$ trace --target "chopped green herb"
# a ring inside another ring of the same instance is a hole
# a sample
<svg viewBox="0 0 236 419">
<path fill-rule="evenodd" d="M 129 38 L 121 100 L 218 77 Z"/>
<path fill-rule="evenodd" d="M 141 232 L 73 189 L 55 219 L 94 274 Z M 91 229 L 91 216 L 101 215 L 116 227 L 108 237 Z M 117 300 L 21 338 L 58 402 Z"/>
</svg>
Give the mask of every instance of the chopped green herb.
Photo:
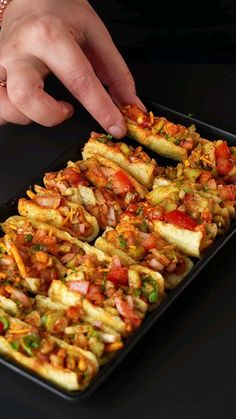
<svg viewBox="0 0 236 419">
<path fill-rule="evenodd" d="M 27 354 L 31 356 L 33 355 L 32 350 L 33 349 L 38 349 L 40 345 L 40 338 L 39 336 L 35 334 L 31 334 L 24 337 L 22 341 L 22 345 Z"/>
<path fill-rule="evenodd" d="M 124 237 L 124 235 L 119 235 L 119 243 L 120 247 L 124 248 L 127 247 L 127 242 Z"/>
<path fill-rule="evenodd" d="M 132 292 L 135 297 L 139 297 L 141 295 L 142 291 L 142 289 L 138 288 L 139 289 L 134 289 Z"/>
<path fill-rule="evenodd" d="M 148 299 L 150 303 L 156 303 L 158 299 L 158 292 L 155 290 L 154 290 L 149 294 Z"/>
<path fill-rule="evenodd" d="M 187 116 L 192 117 L 196 114 L 193 113 L 188 113 Z"/>
<path fill-rule="evenodd" d="M 100 287 L 102 292 L 106 291 L 105 290 L 106 280 L 107 276 L 107 272 L 104 272 L 103 279 L 102 279 Z"/>
<path fill-rule="evenodd" d="M 10 343 L 12 344 L 11 345 L 13 349 L 18 350 L 20 345 L 19 341 L 14 341 Z"/>
<path fill-rule="evenodd" d="M 0 247 L 0 254 L 5 254 L 6 252 L 6 251 L 1 245 Z"/>
<path fill-rule="evenodd" d="M 26 243 L 28 243 L 32 241 L 33 237 L 33 235 L 32 234 L 28 234 L 26 235 L 25 235 L 24 239 Z"/>
<path fill-rule="evenodd" d="M 184 192 L 189 193 L 191 192 L 191 189 L 187 188 L 183 188 Z"/>
<path fill-rule="evenodd" d="M 36 244 L 31 247 L 36 251 L 42 251 L 43 249 L 43 245 L 41 244 Z"/>
<path fill-rule="evenodd" d="M 107 137 L 109 140 L 112 140 L 113 136 L 110 134 L 108 134 Z"/>
<path fill-rule="evenodd" d="M 42 323 L 45 324 L 47 320 L 47 316 L 45 313 L 41 318 Z"/>
<path fill-rule="evenodd" d="M 5 331 L 9 329 L 9 322 L 7 318 L 5 317 L 0 317 L 0 324 L 1 322 L 3 326 L 3 330 Z"/>
<path fill-rule="evenodd" d="M 209 189 L 209 188 L 206 184 L 202 187 L 205 189 L 203 190 L 207 192 Z"/>
<path fill-rule="evenodd" d="M 105 136 L 100 137 L 96 138 L 96 140 L 102 143 L 106 144 L 107 142 L 107 137 Z"/>
<path fill-rule="evenodd" d="M 9 280 L 6 280 L 2 281 L 2 284 L 5 285 L 10 285 L 11 283 L 11 281 Z"/>
<path fill-rule="evenodd" d="M 143 220 L 139 227 L 139 229 L 143 232 L 148 232 L 148 225 L 146 221 L 147 220 Z"/>
<path fill-rule="evenodd" d="M 141 206 L 139 207 L 138 208 L 136 212 L 136 215 L 142 215 L 143 213 L 143 207 Z"/>
</svg>

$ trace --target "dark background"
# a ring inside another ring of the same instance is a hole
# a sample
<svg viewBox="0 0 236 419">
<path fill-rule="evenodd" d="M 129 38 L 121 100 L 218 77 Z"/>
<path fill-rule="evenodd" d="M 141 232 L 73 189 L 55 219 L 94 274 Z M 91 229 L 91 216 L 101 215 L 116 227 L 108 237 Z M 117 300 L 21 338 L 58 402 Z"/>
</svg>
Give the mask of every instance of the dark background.
<svg viewBox="0 0 236 419">
<path fill-rule="evenodd" d="M 70 404 L 1 366 L 0 371 L 0 402 L 2 418 L 39 419 L 91 418 L 138 419 L 156 417 L 163 419 L 178 417 L 185 419 L 236 418 L 235 384 L 236 374 L 235 362 L 236 344 L 235 336 L 236 324 L 235 238 L 228 243 L 157 323 L 145 336 L 123 363 L 90 400 L 79 405 Z M 152 98 L 162 104 L 186 114 L 192 113 L 197 118 L 230 132 L 236 133 L 235 107 L 236 87 L 236 9 L 235 1 L 204 1 L 192 2 L 182 1 L 171 4 L 167 2 L 119 0 L 97 1 L 93 0 L 92 3 L 108 27 L 116 44 L 125 58 L 134 76 L 139 93 Z M 73 118 L 58 127 L 49 129 L 38 126 L 22 127 L 11 125 L 0 128 L 0 204 L 30 184 L 33 179 L 45 171 L 50 162 L 80 138 L 83 132 L 95 128 L 96 124 L 52 76 L 47 83 L 47 90 L 57 98 L 69 98 L 76 105 L 76 112 Z"/>
</svg>

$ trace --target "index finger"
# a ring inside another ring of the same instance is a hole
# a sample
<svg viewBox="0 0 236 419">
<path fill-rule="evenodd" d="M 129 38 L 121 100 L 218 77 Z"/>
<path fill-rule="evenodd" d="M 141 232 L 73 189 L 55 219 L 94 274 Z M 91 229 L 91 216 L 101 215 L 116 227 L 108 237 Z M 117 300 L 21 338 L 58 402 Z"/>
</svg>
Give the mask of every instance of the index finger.
<svg viewBox="0 0 236 419">
<path fill-rule="evenodd" d="M 39 37 L 36 41 L 36 54 L 49 68 L 81 103 L 88 111 L 99 123 L 104 129 L 115 137 L 120 138 L 126 134 L 126 125 L 123 116 L 106 91 L 97 77 L 90 63 L 83 53 L 73 37 L 68 30 L 62 24 L 58 29 L 55 24 L 54 30 L 54 36 L 47 40 L 47 48 L 45 48 L 45 40 Z"/>
</svg>

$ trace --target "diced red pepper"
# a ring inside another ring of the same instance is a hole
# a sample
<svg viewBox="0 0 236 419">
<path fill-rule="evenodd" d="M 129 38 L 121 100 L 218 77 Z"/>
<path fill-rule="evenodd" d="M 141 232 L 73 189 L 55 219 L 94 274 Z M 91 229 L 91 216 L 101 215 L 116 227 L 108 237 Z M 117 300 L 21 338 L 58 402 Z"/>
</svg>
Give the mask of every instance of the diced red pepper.
<svg viewBox="0 0 236 419">
<path fill-rule="evenodd" d="M 201 184 L 208 182 L 208 179 L 209 181 L 212 177 L 212 173 L 211 172 L 206 170 L 202 170 L 202 171 L 198 179 L 199 183 L 203 183 Z"/>
<path fill-rule="evenodd" d="M 234 165 L 230 160 L 226 160 L 228 159 L 223 157 L 218 157 L 216 166 L 217 170 L 220 175 L 225 175 L 229 174 L 232 169 L 233 169 Z"/>
<path fill-rule="evenodd" d="M 107 280 L 109 280 L 117 285 L 126 285 L 128 282 L 128 269 L 127 267 L 123 267 L 115 266 L 116 267 L 111 267 L 107 275 Z"/>
<path fill-rule="evenodd" d="M 220 144 L 216 146 L 215 151 L 215 156 L 217 160 L 220 157 L 222 157 L 226 159 L 229 159 L 231 154 L 228 146 L 226 141 L 225 141 Z"/>
<path fill-rule="evenodd" d="M 166 214 L 165 215 L 165 221 L 169 223 L 177 225 L 178 227 L 190 230 L 194 230 L 197 227 L 198 223 L 192 218 L 187 214 L 182 211 L 176 210 L 174 210 Z"/>
<path fill-rule="evenodd" d="M 226 200 L 230 200 L 231 201 L 235 200 L 235 189 L 233 185 L 219 185 L 218 188 L 219 193 L 222 199 Z"/>
<path fill-rule="evenodd" d="M 75 170 L 71 167 L 68 167 L 63 170 L 63 174 L 68 182 L 72 187 L 75 187 L 81 184 L 85 186 L 89 184 L 88 183 L 82 176 L 79 172 Z"/>
<path fill-rule="evenodd" d="M 146 236 L 145 240 L 144 238 L 141 244 L 144 247 L 145 251 L 148 251 L 152 249 L 157 247 L 157 237 L 153 234 L 149 234 L 147 238 Z"/>
<path fill-rule="evenodd" d="M 112 185 L 115 193 L 119 194 L 123 194 L 129 192 L 133 192 L 135 188 L 134 187 L 129 177 L 124 171 L 120 170 L 118 170 L 112 177 Z"/>
</svg>

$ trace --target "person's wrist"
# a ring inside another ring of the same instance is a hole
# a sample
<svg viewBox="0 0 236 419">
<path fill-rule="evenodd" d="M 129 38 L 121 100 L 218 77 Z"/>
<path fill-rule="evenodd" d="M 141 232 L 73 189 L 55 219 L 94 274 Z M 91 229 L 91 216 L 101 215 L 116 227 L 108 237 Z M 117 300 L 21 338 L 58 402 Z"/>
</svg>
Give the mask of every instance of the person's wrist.
<svg viewBox="0 0 236 419">
<path fill-rule="evenodd" d="M 12 0 L 0 0 L 0 26 L 1 26 L 3 18 L 4 13 L 8 5 Z"/>
</svg>

